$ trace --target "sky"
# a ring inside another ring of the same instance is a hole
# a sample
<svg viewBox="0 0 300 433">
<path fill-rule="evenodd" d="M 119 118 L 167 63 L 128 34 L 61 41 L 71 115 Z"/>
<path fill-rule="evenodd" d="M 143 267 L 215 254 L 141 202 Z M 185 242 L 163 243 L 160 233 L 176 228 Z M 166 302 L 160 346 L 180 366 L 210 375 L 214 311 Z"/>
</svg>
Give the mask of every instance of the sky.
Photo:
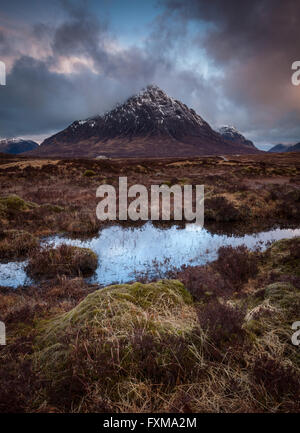
<svg viewBox="0 0 300 433">
<path fill-rule="evenodd" d="M 149 84 L 156 84 L 170 96 L 180 100 L 192 108 L 215 128 L 225 125 L 233 125 L 263 150 L 279 143 L 295 143 L 300 141 L 300 86 L 291 85 L 292 63 L 300 59 L 300 2 L 295 0 L 187 0 L 62 0 L 1 0 L 0 13 L 0 60 L 6 64 L 6 86 L 0 86 L 0 138 L 19 137 L 30 138 L 39 142 L 69 125 L 73 121 L 104 113 Z"/>
</svg>

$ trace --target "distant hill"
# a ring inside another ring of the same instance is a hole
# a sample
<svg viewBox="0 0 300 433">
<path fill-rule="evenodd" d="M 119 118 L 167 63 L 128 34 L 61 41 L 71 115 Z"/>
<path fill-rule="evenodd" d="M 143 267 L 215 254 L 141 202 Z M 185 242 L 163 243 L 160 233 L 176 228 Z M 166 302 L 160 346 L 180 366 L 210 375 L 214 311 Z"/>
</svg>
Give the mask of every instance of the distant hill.
<svg viewBox="0 0 300 433">
<path fill-rule="evenodd" d="M 153 157 L 184 156 L 257 153 L 258 149 L 245 143 L 227 140 L 220 134 L 212 129 L 208 123 L 192 109 L 181 102 L 170 97 L 157 86 L 151 85 L 104 115 L 73 122 L 69 127 L 45 140 L 40 147 L 30 154 L 41 156 L 76 157 L 80 156 L 93 157 L 100 155 L 111 157 Z"/>
<path fill-rule="evenodd" d="M 13 154 L 18 154 L 36 149 L 40 146 L 35 142 L 31 140 L 15 139 L 2 139 L 4 140 L 0 140 L 0 152 L 4 153 Z"/>
<path fill-rule="evenodd" d="M 272 153 L 277 152 L 296 152 L 300 151 L 300 142 L 293 145 L 288 145 L 280 144 L 276 145 L 267 151 Z"/>
<path fill-rule="evenodd" d="M 219 128 L 218 131 L 224 139 L 230 143 L 233 143 L 240 146 L 244 148 L 248 148 L 249 149 L 249 153 L 253 153 L 250 151 L 257 150 L 252 141 L 249 140 L 244 137 L 235 127 L 226 125 Z"/>
<path fill-rule="evenodd" d="M 296 152 L 300 151 L 300 142 L 298 143 L 297 143 L 293 145 L 288 147 L 287 152 Z"/>
<path fill-rule="evenodd" d="M 278 144 L 272 147 L 272 148 L 267 151 L 273 153 L 280 152 L 285 152 L 286 150 L 289 146 L 290 145 Z"/>
</svg>

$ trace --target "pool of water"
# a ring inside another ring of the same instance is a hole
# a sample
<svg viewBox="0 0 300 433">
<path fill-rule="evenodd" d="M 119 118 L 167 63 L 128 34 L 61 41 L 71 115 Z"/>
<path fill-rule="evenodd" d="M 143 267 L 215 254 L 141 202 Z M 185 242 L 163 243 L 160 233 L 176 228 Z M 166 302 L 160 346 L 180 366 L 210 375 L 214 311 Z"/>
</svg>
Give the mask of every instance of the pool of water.
<svg viewBox="0 0 300 433">
<path fill-rule="evenodd" d="M 216 259 L 219 247 L 229 245 L 236 246 L 244 244 L 250 249 L 254 249 L 258 244 L 263 249 L 267 247 L 267 243 L 286 238 L 292 238 L 300 235 L 300 229 L 282 229 L 278 228 L 249 235 L 239 236 L 231 236 L 223 234 L 213 234 L 206 229 L 191 224 L 183 228 L 174 225 L 167 228 L 158 228 L 149 222 L 140 227 L 132 227 L 112 226 L 102 229 L 96 237 L 85 241 L 58 236 L 48 238 L 43 241 L 45 245 L 50 243 L 57 247 L 61 243 L 90 248 L 98 254 L 99 260 L 96 273 L 87 281 L 104 285 L 126 282 L 136 279 L 137 275 L 147 275 L 153 277 L 163 277 L 175 267 L 179 268 L 183 265 L 202 265 Z M 32 283 L 25 272 L 26 261 L 18 262 L 0 263 L 0 285 L 15 287 Z"/>
</svg>

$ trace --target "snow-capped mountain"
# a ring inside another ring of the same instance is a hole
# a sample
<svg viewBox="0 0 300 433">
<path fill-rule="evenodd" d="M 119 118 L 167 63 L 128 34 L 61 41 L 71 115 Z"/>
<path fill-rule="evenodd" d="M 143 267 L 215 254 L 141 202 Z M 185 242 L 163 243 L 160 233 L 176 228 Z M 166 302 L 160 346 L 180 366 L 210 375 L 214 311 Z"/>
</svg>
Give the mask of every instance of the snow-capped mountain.
<svg viewBox="0 0 300 433">
<path fill-rule="evenodd" d="M 151 85 L 144 89 L 136 95 L 131 97 L 123 104 L 119 105 L 102 116 L 97 116 L 84 120 L 77 120 L 64 130 L 45 140 L 41 145 L 36 154 L 42 155 L 75 156 L 84 156 L 95 157 L 99 154 L 109 156 L 181 156 L 212 155 L 228 153 L 249 153 L 249 147 L 228 142 L 217 132 L 213 130 L 207 122 L 192 109 L 179 101 L 170 97 L 157 86 Z M 253 147 L 251 153 L 257 149 Z"/>
<path fill-rule="evenodd" d="M 14 154 L 18 154 L 36 149 L 40 146 L 35 142 L 31 140 L 25 140 L 18 138 L 14 138 L 12 139 L 4 139 L 0 140 L 0 152 L 5 153 Z"/>
<path fill-rule="evenodd" d="M 75 121 L 70 127 L 76 135 L 78 129 L 89 130 L 92 135 L 96 129 L 100 137 L 106 138 L 113 138 L 117 136 L 132 137 L 138 135 L 144 136 L 145 134 L 156 135 L 168 135 L 176 139 L 188 133 L 197 133 L 199 129 L 208 126 L 204 121 L 194 110 L 190 109 L 183 103 L 167 96 L 163 91 L 156 86 L 147 86 L 145 90 L 127 100 L 125 104 L 119 105 L 114 109 L 103 116 L 98 116 L 87 120 Z"/>
<path fill-rule="evenodd" d="M 249 140 L 244 137 L 234 126 L 224 125 L 218 129 L 218 131 L 222 137 L 232 143 L 234 143 L 238 145 L 246 146 L 250 149 L 256 149 L 252 141 Z"/>
</svg>

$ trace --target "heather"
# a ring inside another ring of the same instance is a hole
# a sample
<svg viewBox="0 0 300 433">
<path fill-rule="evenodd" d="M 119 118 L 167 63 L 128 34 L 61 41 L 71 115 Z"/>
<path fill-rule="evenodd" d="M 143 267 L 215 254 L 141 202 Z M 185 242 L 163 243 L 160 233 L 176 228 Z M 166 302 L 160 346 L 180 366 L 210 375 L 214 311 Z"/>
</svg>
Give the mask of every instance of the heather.
<svg viewBox="0 0 300 433">
<path fill-rule="evenodd" d="M 119 176 L 128 177 L 128 186 L 135 184 L 145 185 L 149 190 L 151 185 L 185 185 L 192 184 L 205 185 L 205 220 L 207 225 L 225 224 L 230 225 L 230 231 L 239 229 L 255 231 L 278 224 L 298 223 L 300 206 L 299 183 L 299 173 L 300 167 L 298 154 L 288 154 L 249 155 L 231 156 L 227 162 L 220 157 L 169 158 L 95 159 L 45 159 L 20 156 L 0 156 L 0 229 L 26 231 L 37 237 L 60 233 L 78 236 L 92 236 L 105 224 L 96 219 L 95 209 L 97 205 L 96 190 L 99 185 L 106 183 L 117 187 Z M 171 220 L 173 218 L 171 205 Z"/>
<path fill-rule="evenodd" d="M 0 287 L 0 320 L 6 323 L 8 345 L 0 347 L 0 412 L 193 412 L 299 412 L 300 367 L 299 348 L 291 343 L 292 323 L 300 319 L 300 238 L 275 242 L 265 251 L 250 251 L 244 246 L 219 248 L 217 259 L 203 266 L 187 266 L 174 270 L 171 262 L 169 279 L 155 279 L 149 275 L 136 274 L 134 282 L 101 287 L 85 278 L 94 274 L 99 259 L 92 250 L 64 245 L 44 245 L 43 236 L 62 234 L 78 237 L 94 236 L 105 225 L 96 218 L 96 189 L 101 184 L 110 184 L 117 187 L 119 176 L 127 176 L 129 185 L 205 185 L 205 224 L 215 233 L 253 233 L 277 225 L 299 225 L 299 158 L 296 153 L 230 156 L 226 159 L 215 157 L 141 159 L 51 159 L 0 156 L 0 261 L 26 260 L 28 273 L 31 278 L 30 286 L 16 288 Z"/>
<path fill-rule="evenodd" d="M 1 317 L 9 326 L 8 338 L 10 344 L 1 348 L 1 378 L 0 411 L 39 412 L 299 412 L 300 359 L 298 347 L 291 344 L 291 324 L 299 319 L 300 303 L 300 284 L 298 272 L 300 238 L 290 240 L 275 242 L 265 251 L 250 252 L 245 247 L 220 249 L 218 259 L 210 264 L 202 267 L 186 267 L 176 274 L 176 279 L 167 279 L 143 283 L 119 284 L 100 289 L 95 285 L 88 284 L 80 277 L 61 275 L 24 290 L 0 290 Z"/>
</svg>

